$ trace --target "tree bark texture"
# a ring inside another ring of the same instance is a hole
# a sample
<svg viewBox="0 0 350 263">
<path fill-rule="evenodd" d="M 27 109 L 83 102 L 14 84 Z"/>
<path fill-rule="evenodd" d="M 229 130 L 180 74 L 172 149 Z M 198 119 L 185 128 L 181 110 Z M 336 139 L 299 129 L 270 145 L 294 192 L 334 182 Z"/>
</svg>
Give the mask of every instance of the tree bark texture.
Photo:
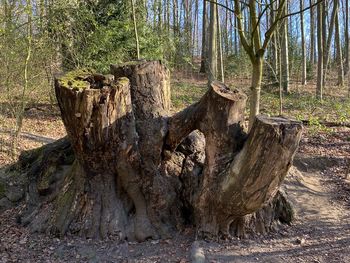
<svg viewBox="0 0 350 263">
<path fill-rule="evenodd" d="M 311 8 L 310 9 L 310 21 L 309 19 L 310 25 L 310 55 L 309 60 L 311 65 L 316 64 L 317 59 L 315 49 L 315 12 L 315 7 Z M 313 6 L 311 5 L 315 2 L 313 0 L 309 0 L 309 6 Z"/>
<path fill-rule="evenodd" d="M 292 208 L 279 188 L 288 171 L 301 136 L 301 124 L 284 118 L 274 118 L 258 115 L 248 135 L 244 126 L 244 113 L 247 96 L 238 90 L 231 90 L 222 83 L 215 81 L 211 83 L 207 92 L 199 101 L 180 112 L 170 117 L 170 99 L 169 70 L 159 61 L 136 61 L 127 64 L 110 66 L 112 75 L 102 75 L 85 71 L 73 72 L 56 79 L 55 90 L 68 136 L 54 143 L 23 154 L 17 164 L 26 180 L 26 208 L 19 217 L 20 222 L 36 232 L 47 232 L 61 236 L 67 232 L 91 238 L 110 238 L 142 241 L 151 238 L 167 238 L 188 225 L 195 226 L 200 237 L 212 237 L 234 235 L 243 236 L 247 233 L 264 233 L 270 230 L 276 221 L 290 223 L 293 216 Z"/>
<path fill-rule="evenodd" d="M 336 54 L 336 61 L 338 69 L 338 86 L 339 86 L 343 87 L 344 83 L 344 73 L 343 60 L 341 43 L 340 30 L 339 20 L 339 16 L 337 12 L 336 14 L 335 21 L 335 36 Z"/>
<path fill-rule="evenodd" d="M 256 116 L 259 114 L 260 110 L 260 105 L 261 87 L 263 68 L 263 58 L 262 56 L 258 54 L 255 59 L 252 63 L 252 69 L 251 90 L 250 104 L 249 125 L 249 130 L 250 130 L 254 122 Z"/>
<path fill-rule="evenodd" d="M 202 33 L 201 56 L 201 60 L 200 73 L 206 73 L 207 63 L 207 41 L 207 32 L 206 32 L 208 27 L 207 14 L 207 6 L 206 1 L 203 1 L 203 10 L 202 17 L 203 15 L 202 22 Z"/>
<path fill-rule="evenodd" d="M 317 52 L 318 56 L 317 69 L 317 80 L 316 93 L 316 97 L 321 100 L 322 100 L 323 96 L 323 76 L 324 72 L 323 49 L 324 45 L 323 30 L 323 17 L 322 19 L 323 11 L 323 4 L 318 4 L 320 5 L 317 5 Z"/>
<path fill-rule="evenodd" d="M 345 0 L 345 21 L 344 25 L 345 51 L 345 62 L 344 73 L 347 74 L 348 74 L 350 68 L 350 64 L 349 55 L 350 51 L 349 38 L 350 38 L 349 31 L 349 0 Z"/>
<path fill-rule="evenodd" d="M 307 67 L 306 69 L 307 64 L 306 49 L 306 44 L 304 30 L 304 15 L 302 11 L 300 14 L 301 37 L 302 51 L 302 85 L 306 85 L 307 71 Z M 304 8 L 304 0 L 300 0 L 300 10 L 303 10 Z"/>
<path fill-rule="evenodd" d="M 216 0 L 214 0 L 214 1 L 210 3 L 210 14 L 209 33 L 210 35 L 209 40 L 209 44 L 208 65 L 208 78 L 209 82 L 217 79 L 218 63 L 217 59 L 218 55 L 217 30 L 217 11 Z"/>
<path fill-rule="evenodd" d="M 288 18 L 286 18 L 281 21 L 281 60 L 282 80 L 283 93 L 288 93 L 290 92 L 289 87 L 289 59 L 288 38 Z M 286 15 L 288 10 L 287 5 L 285 5 L 284 10 L 284 15 Z"/>
<path fill-rule="evenodd" d="M 323 87 L 325 87 L 329 60 L 330 54 L 331 44 L 333 36 L 333 34 L 335 26 L 336 14 L 338 13 L 339 5 L 339 0 L 334 0 L 333 3 L 333 8 L 329 23 L 329 27 L 328 32 L 327 34 L 325 29 L 326 27 L 326 16 L 325 14 L 328 14 L 327 6 L 326 5 L 326 1 L 323 2 L 323 14 L 324 12 L 323 18 L 322 16 L 323 22 L 323 40 L 323 45 L 325 45 L 323 49 L 323 77 L 322 75 L 323 81 Z"/>
</svg>

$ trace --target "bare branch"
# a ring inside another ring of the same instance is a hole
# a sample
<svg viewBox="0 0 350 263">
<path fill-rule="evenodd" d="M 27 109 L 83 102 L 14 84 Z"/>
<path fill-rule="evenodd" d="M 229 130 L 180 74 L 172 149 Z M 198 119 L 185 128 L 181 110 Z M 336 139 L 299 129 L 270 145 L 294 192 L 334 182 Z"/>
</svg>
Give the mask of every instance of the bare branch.
<svg viewBox="0 0 350 263">
<path fill-rule="evenodd" d="M 241 42 L 244 48 L 251 60 L 252 62 L 254 59 L 254 51 L 252 46 L 248 44 L 248 42 L 245 36 L 243 29 L 242 18 L 242 14 L 239 7 L 240 3 L 240 1 L 238 0 L 234 0 L 235 6 L 236 11 L 235 14 L 237 18 L 238 30 L 238 34 L 239 32 Z"/>
<path fill-rule="evenodd" d="M 324 0 L 319 0 L 319 1 L 301 10 L 291 13 L 285 15 L 278 20 L 281 20 L 288 17 L 292 16 L 297 15 L 310 9 L 318 5 L 318 4 L 322 4 L 320 3 L 324 2 Z"/>
<path fill-rule="evenodd" d="M 275 20 L 265 34 L 265 39 L 262 48 L 265 51 L 274 32 L 277 26 L 279 21 L 280 21 L 283 14 L 284 7 L 286 3 L 286 0 L 282 0 L 278 8 L 277 13 Z"/>
</svg>

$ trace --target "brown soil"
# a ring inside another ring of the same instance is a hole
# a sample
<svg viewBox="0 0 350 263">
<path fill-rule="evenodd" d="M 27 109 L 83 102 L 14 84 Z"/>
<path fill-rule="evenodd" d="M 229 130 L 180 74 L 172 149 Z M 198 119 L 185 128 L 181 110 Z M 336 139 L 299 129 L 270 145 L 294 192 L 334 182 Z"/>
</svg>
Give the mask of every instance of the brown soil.
<svg viewBox="0 0 350 263">
<path fill-rule="evenodd" d="M 23 124 L 22 133 L 19 139 L 15 150 L 15 154 L 13 155 L 12 143 L 13 139 L 13 135 L 16 119 L 9 116 L 9 114 L 0 112 L 0 167 L 14 162 L 18 156 L 18 154 L 25 150 L 33 149 L 41 146 L 46 143 L 60 138 L 66 135 L 66 132 L 60 117 L 60 113 L 58 107 L 47 104 L 41 104 L 39 105 L 29 105 L 26 110 Z"/>
</svg>

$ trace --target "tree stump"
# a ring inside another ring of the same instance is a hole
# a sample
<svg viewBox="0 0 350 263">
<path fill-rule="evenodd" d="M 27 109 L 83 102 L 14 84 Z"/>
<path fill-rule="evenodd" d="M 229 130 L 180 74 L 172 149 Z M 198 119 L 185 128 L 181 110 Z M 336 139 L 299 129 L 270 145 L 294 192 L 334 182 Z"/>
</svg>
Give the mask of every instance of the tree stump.
<svg viewBox="0 0 350 263">
<path fill-rule="evenodd" d="M 220 82 L 213 82 L 209 90 L 200 101 L 172 117 L 166 142 L 170 150 L 174 150 L 180 141 L 192 131 L 198 129 L 204 134 L 206 142 L 205 150 L 206 158 L 200 185 L 191 201 L 195 211 L 196 224 L 200 233 L 206 236 L 216 236 L 220 233 L 224 235 L 230 235 L 230 225 L 246 215 L 253 213 L 270 202 L 274 202 L 273 198 L 276 194 L 291 165 L 291 161 L 297 149 L 301 134 L 301 123 L 281 118 L 271 118 L 264 116 L 258 116 L 249 135 L 244 133 L 244 113 L 246 96 L 237 90 L 232 91 Z M 243 220 L 241 225 L 235 227 L 241 229 L 245 228 Z M 265 232 L 266 228 L 261 228 L 261 232 Z M 242 231 L 238 231 L 238 235 L 243 235 Z"/>
<path fill-rule="evenodd" d="M 131 63 L 110 66 L 112 75 L 105 76 L 87 71 L 75 71 L 55 80 L 55 88 L 68 138 L 22 155 L 19 164 L 28 180 L 26 199 L 26 209 L 19 218 L 21 223 L 29 226 L 32 231 L 47 232 L 62 236 L 67 232 L 93 238 L 112 238 L 142 241 L 148 238 L 167 238 L 187 225 L 195 226 L 198 234 L 203 237 L 212 237 L 236 235 L 242 236 L 247 232 L 265 233 L 271 229 L 275 221 L 290 223 L 293 215 L 291 206 L 279 188 L 288 171 L 301 136 L 301 124 L 284 118 L 257 117 L 249 135 L 244 126 L 244 112 L 247 96 L 237 90 L 231 90 L 222 83 L 213 81 L 200 101 L 170 117 L 170 91 L 169 70 L 159 61 L 137 61 Z"/>
</svg>

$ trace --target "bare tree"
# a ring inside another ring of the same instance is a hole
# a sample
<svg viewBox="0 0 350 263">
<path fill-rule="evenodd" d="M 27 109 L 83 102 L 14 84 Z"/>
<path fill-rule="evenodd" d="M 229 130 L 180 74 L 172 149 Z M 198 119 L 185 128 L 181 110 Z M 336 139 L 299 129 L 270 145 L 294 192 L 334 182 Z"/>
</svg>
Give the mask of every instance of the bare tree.
<svg viewBox="0 0 350 263">
<path fill-rule="evenodd" d="M 343 86 L 344 84 L 344 73 L 343 64 L 342 53 L 340 35 L 339 20 L 339 16 L 337 11 L 335 19 L 335 37 L 336 55 L 336 62 L 338 69 L 338 86 Z"/>
<path fill-rule="evenodd" d="M 178 9 L 178 2 L 177 0 L 173 0 L 173 31 L 174 37 L 177 37 L 179 33 L 179 26 Z"/>
<path fill-rule="evenodd" d="M 206 32 L 208 27 L 207 16 L 207 1 L 203 1 L 203 9 L 202 28 L 202 39 L 201 58 L 201 62 L 200 73 L 204 73 L 206 72 L 207 58 L 207 34 Z"/>
<path fill-rule="evenodd" d="M 289 87 L 289 60 L 288 39 L 288 23 L 287 19 L 284 19 L 281 23 L 281 61 L 282 85 L 284 93 L 288 93 L 290 92 Z M 283 9 L 283 15 L 287 15 L 287 5 L 285 5 Z"/>
<path fill-rule="evenodd" d="M 137 27 L 136 16 L 135 9 L 134 0 L 130 0 L 131 2 L 132 12 L 132 16 L 133 20 L 134 30 L 136 46 L 137 59 L 139 60 L 140 58 L 140 53 L 139 40 Z"/>
<path fill-rule="evenodd" d="M 244 19 L 243 18 L 243 14 L 241 10 L 241 4 L 239 0 L 235 0 L 235 12 L 237 19 L 238 32 L 240 37 L 241 43 L 244 49 L 248 55 L 252 64 L 251 94 L 249 123 L 249 130 L 251 128 L 255 118 L 259 113 L 260 109 L 260 97 L 263 67 L 264 55 L 271 39 L 276 30 L 279 23 L 284 13 L 286 2 L 285 0 L 281 0 L 277 10 L 274 20 L 266 31 L 264 41 L 261 40 L 260 31 L 260 17 L 257 13 L 256 0 L 250 0 L 248 3 L 250 22 L 250 31 L 251 39 L 246 38 L 246 31 L 243 26 Z"/>
<path fill-rule="evenodd" d="M 318 54 L 317 74 L 317 78 L 316 97 L 321 100 L 322 100 L 323 94 L 323 17 L 322 19 L 323 11 L 323 5 L 319 4 L 317 7 L 317 46 Z"/>
<path fill-rule="evenodd" d="M 306 64 L 306 47 L 304 29 L 304 16 L 302 11 L 300 14 L 301 38 L 302 52 L 302 85 L 306 85 Z M 304 8 L 304 0 L 300 0 L 300 10 L 303 10 Z"/>
<path fill-rule="evenodd" d="M 210 35 L 209 42 L 209 59 L 208 63 L 209 67 L 208 77 L 209 81 L 214 81 L 217 77 L 217 13 L 216 0 L 213 0 L 210 5 L 210 22 L 209 31 Z"/>
<path fill-rule="evenodd" d="M 26 0 L 27 17 L 26 30 L 27 45 L 26 56 L 24 64 L 24 80 L 21 97 L 20 102 L 20 106 L 17 112 L 16 117 L 16 127 L 15 140 L 14 147 L 15 147 L 17 139 L 18 139 L 22 129 L 24 116 L 24 112 L 26 103 L 26 94 L 29 88 L 29 70 L 30 66 L 29 64 L 31 59 L 32 53 L 32 36 L 33 38 L 32 29 L 32 5 L 31 0 Z"/>
<path fill-rule="evenodd" d="M 272 45 L 270 45 L 272 61 L 272 66 L 275 74 L 276 80 L 278 80 L 280 82 L 277 78 L 278 75 L 280 70 L 279 67 L 280 63 L 279 62 L 280 54 L 279 47 L 279 43 L 278 34 L 273 34 L 272 39 Z M 274 2 L 271 7 L 270 22 L 271 25 L 275 19 L 275 8 L 277 5 L 277 0 L 275 4 Z"/>
<path fill-rule="evenodd" d="M 220 79 L 223 83 L 224 81 L 224 70 L 223 53 L 223 49 L 222 44 L 223 46 L 222 39 L 222 29 L 220 21 L 219 12 L 218 6 L 216 4 L 217 21 L 218 39 L 219 52 L 219 56 L 220 74 Z"/>
<path fill-rule="evenodd" d="M 345 28 L 344 26 L 345 30 L 344 34 L 345 42 L 345 74 L 348 74 L 350 67 L 350 62 L 349 58 L 350 54 L 349 37 L 350 39 L 349 30 L 349 0 L 345 0 Z"/>
<path fill-rule="evenodd" d="M 331 45 L 335 24 L 335 20 L 337 12 L 338 12 L 339 0 L 334 0 L 333 3 L 333 8 L 329 24 L 328 32 L 326 35 L 326 32 L 322 32 L 323 38 L 323 45 L 325 45 L 325 49 L 323 51 L 323 77 L 322 75 L 323 81 L 323 88 L 325 85 L 327 71 L 329 59 Z M 323 18 L 322 26 L 322 30 L 326 29 L 325 19 L 326 15 L 325 14 L 327 13 L 325 9 L 326 7 L 326 1 L 324 0 L 322 3 L 323 7 L 323 11 L 322 20 Z"/>
<path fill-rule="evenodd" d="M 315 7 L 311 8 L 310 9 L 310 47 L 310 56 L 309 60 L 311 64 L 315 64 L 317 60 L 315 49 L 315 17 L 314 13 L 315 11 Z M 314 0 L 310 0 L 309 2 L 310 6 L 312 6 L 314 2 Z"/>
</svg>

